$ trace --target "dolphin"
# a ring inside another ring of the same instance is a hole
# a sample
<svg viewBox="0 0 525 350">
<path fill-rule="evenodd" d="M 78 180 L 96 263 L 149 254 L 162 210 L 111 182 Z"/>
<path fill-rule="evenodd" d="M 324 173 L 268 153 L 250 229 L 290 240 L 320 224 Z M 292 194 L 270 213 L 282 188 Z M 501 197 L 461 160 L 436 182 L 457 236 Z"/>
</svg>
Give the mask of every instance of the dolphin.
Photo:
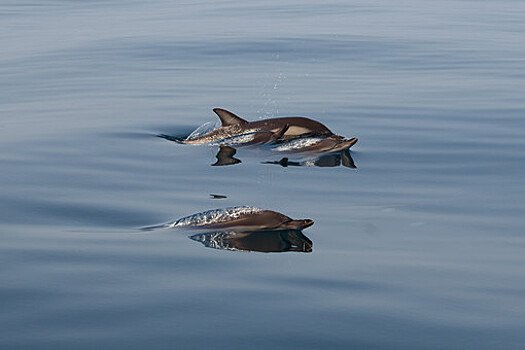
<svg viewBox="0 0 525 350">
<path fill-rule="evenodd" d="M 201 230 L 235 230 L 240 231 L 244 230 L 248 231 L 265 230 L 301 230 L 314 224 L 313 220 L 307 219 L 303 219 L 295 220 L 283 214 L 269 210 L 246 206 L 240 206 L 221 209 L 210 210 L 184 217 L 168 223 L 144 228 L 143 230 L 150 230 L 160 228 L 193 228 Z"/>
<path fill-rule="evenodd" d="M 307 137 L 295 139 L 279 144 L 271 150 L 282 152 L 301 153 L 314 153 L 316 154 L 329 153 L 347 150 L 357 142 L 357 138 L 348 139 L 335 135 L 328 137 Z"/>
<path fill-rule="evenodd" d="M 228 231 L 201 233 L 190 236 L 190 239 L 200 242 L 205 246 L 210 248 L 227 250 L 244 251 L 269 252 L 312 252 L 312 241 L 299 230 L 280 230 L 276 231 L 252 231 L 244 232 Z"/>
<path fill-rule="evenodd" d="M 242 118 L 227 110 L 219 108 L 212 109 L 217 115 L 221 122 L 221 127 L 203 135 L 188 139 L 172 139 L 174 141 L 185 144 L 202 144 L 214 142 L 244 135 L 253 135 L 257 141 L 248 141 L 247 145 L 254 142 L 258 144 L 271 142 L 280 139 L 291 139 L 299 137 L 314 136 L 329 138 L 336 140 L 344 139 L 343 137 L 333 134 L 326 126 L 314 120 L 303 117 L 283 117 L 266 119 L 250 122 Z M 354 142 L 358 142 L 356 138 Z"/>
</svg>

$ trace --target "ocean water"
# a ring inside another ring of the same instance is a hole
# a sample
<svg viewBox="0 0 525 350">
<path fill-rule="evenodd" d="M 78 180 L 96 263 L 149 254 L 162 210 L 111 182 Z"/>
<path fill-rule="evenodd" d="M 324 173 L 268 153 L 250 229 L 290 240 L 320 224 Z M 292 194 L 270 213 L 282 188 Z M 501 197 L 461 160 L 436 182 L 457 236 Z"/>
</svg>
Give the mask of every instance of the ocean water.
<svg viewBox="0 0 525 350">
<path fill-rule="evenodd" d="M 290 1 L 44 1 L 0 1 L 0 321 L 0 349 L 412 349 L 520 349 L 525 342 L 525 140 L 525 3 L 521 1 Z M 217 146 L 178 145 L 156 135 L 187 135 L 205 123 L 216 123 L 213 107 L 226 108 L 250 120 L 287 115 L 311 116 L 342 136 L 360 138 L 350 153 L 357 169 L 341 166 L 310 166 L 302 159 L 291 159 L 302 166 L 279 166 L 280 156 L 252 148 L 239 148 L 235 156 L 241 163 L 215 167 Z M 311 242 L 311 251 L 264 253 L 216 249 L 178 230 L 142 231 L 146 227 L 208 210 L 235 206 L 252 206 L 276 211 L 296 219 L 310 218 L 316 223 L 302 232 Z"/>
</svg>

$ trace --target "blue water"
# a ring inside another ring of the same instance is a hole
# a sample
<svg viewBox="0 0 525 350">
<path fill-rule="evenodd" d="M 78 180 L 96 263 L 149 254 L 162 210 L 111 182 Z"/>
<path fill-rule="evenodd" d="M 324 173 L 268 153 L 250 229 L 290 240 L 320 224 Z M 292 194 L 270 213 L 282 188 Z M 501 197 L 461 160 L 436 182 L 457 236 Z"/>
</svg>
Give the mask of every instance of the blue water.
<svg viewBox="0 0 525 350">
<path fill-rule="evenodd" d="M 341 1 L 198 1 L 44 1 L 7 0 L 0 3 L 0 311 L 0 348 L 5 349 L 322 349 L 520 349 L 525 341 L 525 238 L 524 234 L 525 196 L 525 3 L 521 1 Z M 216 122 L 212 107 L 227 108 L 249 120 L 286 115 L 313 117 L 341 136 L 360 138 L 350 152 L 357 168 L 335 167 L 279 166 L 262 162 L 280 160 L 256 149 L 238 149 L 239 164 L 212 168 L 218 147 L 180 145 L 158 138 L 157 134 L 186 135 L 205 122 Z M 230 251 L 210 248 L 176 230 L 145 232 L 142 227 L 167 222 L 202 211 L 242 205 L 275 210 L 295 219 L 310 218 L 316 223 L 302 232 L 312 243 L 312 251 L 272 253 Z M 209 194 L 222 194 L 226 199 L 212 199 Z"/>
</svg>

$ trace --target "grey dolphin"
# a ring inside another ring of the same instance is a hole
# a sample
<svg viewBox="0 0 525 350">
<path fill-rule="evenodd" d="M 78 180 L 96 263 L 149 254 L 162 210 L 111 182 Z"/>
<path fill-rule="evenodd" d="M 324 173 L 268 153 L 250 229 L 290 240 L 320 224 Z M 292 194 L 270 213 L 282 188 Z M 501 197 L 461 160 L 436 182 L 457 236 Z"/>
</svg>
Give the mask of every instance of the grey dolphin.
<svg viewBox="0 0 525 350">
<path fill-rule="evenodd" d="M 333 138 L 345 139 L 340 136 L 335 135 L 324 125 L 314 120 L 303 117 L 287 117 L 273 118 L 250 122 L 226 110 L 219 108 L 212 109 L 221 120 L 221 127 L 203 135 L 190 139 L 175 141 L 186 144 L 201 144 L 213 142 L 247 134 L 253 134 L 259 139 L 256 143 L 261 143 L 273 141 L 279 138 L 290 138 L 310 136 L 335 137 Z"/>
<path fill-rule="evenodd" d="M 297 230 L 301 230 L 314 224 L 313 220 L 305 219 L 295 220 L 283 214 L 274 211 L 245 206 L 233 207 L 222 209 L 216 209 L 203 212 L 192 215 L 161 225 L 144 228 L 144 230 L 149 230 L 159 228 L 194 228 L 202 230 L 244 230 L 248 231 L 263 230 L 286 230 L 290 229 Z"/>
<path fill-rule="evenodd" d="M 325 153 L 329 153 L 347 150 L 357 142 L 357 138 L 348 139 L 335 135 L 327 137 L 308 137 L 296 139 L 280 144 L 273 148 L 274 151 L 297 153 L 313 153 L 318 154 Z"/>
<path fill-rule="evenodd" d="M 244 251 L 269 252 L 312 252 L 312 241 L 299 230 L 281 230 L 277 231 L 252 231 L 244 232 L 228 231 L 201 233 L 190 236 L 192 240 L 200 242 L 205 246 L 210 248 L 227 250 Z"/>
</svg>

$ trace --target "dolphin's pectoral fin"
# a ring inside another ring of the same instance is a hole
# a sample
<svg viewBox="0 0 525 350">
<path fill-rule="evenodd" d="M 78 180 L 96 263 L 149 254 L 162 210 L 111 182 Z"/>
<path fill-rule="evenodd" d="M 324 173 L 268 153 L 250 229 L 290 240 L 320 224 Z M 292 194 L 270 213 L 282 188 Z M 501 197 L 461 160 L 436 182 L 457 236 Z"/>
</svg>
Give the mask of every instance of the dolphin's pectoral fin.
<svg viewBox="0 0 525 350">
<path fill-rule="evenodd" d="M 283 138 L 285 134 L 288 130 L 290 126 L 289 124 L 286 124 L 275 132 L 273 134 L 270 140 L 271 141 L 277 141 Z"/>
<path fill-rule="evenodd" d="M 221 145 L 219 151 L 216 156 L 217 160 L 212 166 L 220 166 L 231 165 L 241 163 L 241 160 L 233 157 L 236 153 L 236 149 L 232 147 Z"/>
<path fill-rule="evenodd" d="M 356 169 L 357 167 L 354 162 L 350 154 L 350 152 L 348 148 L 341 152 L 342 160 L 342 165 L 349 168 Z"/>
<path fill-rule="evenodd" d="M 214 108 L 213 110 L 217 115 L 221 121 L 223 127 L 235 125 L 243 125 L 248 123 L 249 122 L 239 117 L 233 113 L 223 109 L 218 108 Z"/>
</svg>

